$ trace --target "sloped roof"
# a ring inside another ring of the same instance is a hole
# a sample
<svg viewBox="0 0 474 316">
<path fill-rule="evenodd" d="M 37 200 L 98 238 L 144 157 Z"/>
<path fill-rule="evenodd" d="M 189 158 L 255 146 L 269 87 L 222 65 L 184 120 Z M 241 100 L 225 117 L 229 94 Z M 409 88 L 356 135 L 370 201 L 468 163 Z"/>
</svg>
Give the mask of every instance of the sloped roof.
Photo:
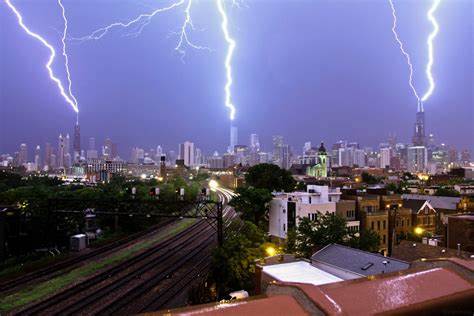
<svg viewBox="0 0 474 316">
<path fill-rule="evenodd" d="M 411 199 L 404 199 L 402 203 L 404 208 L 407 208 L 412 210 L 412 213 L 417 213 L 418 210 L 423 206 L 426 201 L 427 200 Z"/>
<path fill-rule="evenodd" d="M 434 209 L 438 209 L 455 210 L 457 209 L 457 204 L 461 201 L 460 197 L 435 196 L 426 195 L 412 194 L 403 194 L 402 197 L 404 200 L 406 199 L 421 200 L 427 200 Z"/>
<path fill-rule="evenodd" d="M 409 264 L 406 262 L 392 258 L 348 247 L 336 244 L 330 244 L 314 254 L 311 258 L 311 261 L 315 261 L 327 264 L 365 276 L 374 275 L 384 273 L 394 272 L 407 269 L 409 268 Z"/>
</svg>

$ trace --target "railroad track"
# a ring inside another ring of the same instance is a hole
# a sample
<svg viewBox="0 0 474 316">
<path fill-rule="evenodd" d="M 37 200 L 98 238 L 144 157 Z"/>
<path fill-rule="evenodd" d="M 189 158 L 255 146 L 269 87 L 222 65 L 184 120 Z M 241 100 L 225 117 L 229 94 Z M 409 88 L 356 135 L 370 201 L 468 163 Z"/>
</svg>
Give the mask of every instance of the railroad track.
<svg viewBox="0 0 474 316">
<path fill-rule="evenodd" d="M 29 285 L 38 280 L 48 276 L 57 275 L 61 272 L 64 273 L 72 269 L 81 263 L 109 252 L 113 250 L 117 250 L 140 238 L 153 234 L 175 221 L 174 219 L 168 219 L 161 223 L 143 231 L 130 235 L 105 245 L 81 255 L 68 259 L 66 259 L 42 269 L 31 272 L 10 280 L 5 281 L 0 283 L 0 293 L 8 292 L 14 289 L 25 285 Z"/>
<path fill-rule="evenodd" d="M 100 315 L 119 314 L 129 309 L 147 293 L 155 294 L 155 296 L 133 312 L 137 312 L 165 304 L 177 292 L 176 288 L 166 288 L 157 295 L 152 290 L 178 272 L 182 277 L 178 279 L 177 289 L 185 288 L 193 279 L 194 275 L 203 273 L 208 267 L 210 263 L 209 259 L 211 247 L 216 244 L 216 234 L 209 224 L 202 220 L 180 233 L 139 254 L 84 281 L 31 306 L 25 308 L 15 314 L 20 315 L 66 315 L 89 314 Z M 236 216 L 235 212 L 230 207 L 226 207 L 224 211 L 226 229 L 229 225 L 230 220 Z M 225 203 L 229 201 L 229 195 L 220 195 L 220 200 Z M 145 280 L 141 276 L 146 276 Z"/>
<path fill-rule="evenodd" d="M 78 297 L 81 292 L 88 291 L 91 287 L 119 274 L 119 273 L 148 258 L 159 252 L 163 249 L 168 249 L 180 241 L 185 242 L 193 238 L 196 232 L 199 232 L 208 224 L 203 221 L 200 221 L 187 229 L 147 250 L 108 269 L 65 290 L 54 295 L 27 308 L 23 309 L 16 313 L 18 315 L 34 315 L 42 313 L 69 300 L 77 296 Z"/>
</svg>

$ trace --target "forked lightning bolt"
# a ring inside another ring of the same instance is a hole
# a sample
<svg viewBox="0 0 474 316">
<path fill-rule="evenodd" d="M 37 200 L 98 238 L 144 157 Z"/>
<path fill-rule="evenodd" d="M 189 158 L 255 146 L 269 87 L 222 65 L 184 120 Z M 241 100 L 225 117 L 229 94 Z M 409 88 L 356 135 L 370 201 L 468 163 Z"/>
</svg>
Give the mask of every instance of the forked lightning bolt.
<svg viewBox="0 0 474 316">
<path fill-rule="evenodd" d="M 434 62 L 433 51 L 433 40 L 437 35 L 439 31 L 439 26 L 434 16 L 434 14 L 440 4 L 441 0 L 434 0 L 426 16 L 433 26 L 433 31 L 429 35 L 427 40 L 428 52 L 428 61 L 425 70 L 426 76 L 428 80 L 429 85 L 427 90 L 420 99 L 420 97 L 413 83 L 413 66 L 411 62 L 410 55 L 405 51 L 404 46 L 398 35 L 396 28 L 397 28 L 397 17 L 395 8 L 392 0 L 388 0 L 391 7 L 393 20 L 392 31 L 402 53 L 406 58 L 410 73 L 409 78 L 409 84 L 413 92 L 417 99 L 418 103 L 419 110 L 423 110 L 423 102 L 427 100 L 432 94 L 434 90 L 435 86 L 434 79 L 432 73 L 432 67 Z"/>
<path fill-rule="evenodd" d="M 11 2 L 11 0 L 4 0 L 7 5 L 15 15 L 17 19 L 19 26 L 30 36 L 34 38 L 40 42 L 48 49 L 50 53 L 49 58 L 45 66 L 48 72 L 50 79 L 55 82 L 59 90 L 61 95 L 65 100 L 74 110 L 77 114 L 79 112 L 78 108 L 77 103 L 74 98 L 69 95 L 66 91 L 60 79 L 56 77 L 53 71 L 51 66 L 54 61 L 56 56 L 56 52 L 53 46 L 47 42 L 45 38 L 38 34 L 30 30 L 24 23 L 23 18 L 21 14 L 17 9 Z"/>
<path fill-rule="evenodd" d="M 152 18 L 158 14 L 186 4 L 184 10 L 184 20 L 178 33 L 178 41 L 175 50 L 182 55 L 182 60 L 185 54 L 185 45 L 194 49 L 201 50 L 206 50 L 210 51 L 210 48 L 194 44 L 189 38 L 188 31 L 194 29 L 191 14 L 191 8 L 194 0 L 181 0 L 172 4 L 167 7 L 156 9 L 150 13 L 142 14 L 127 22 L 116 22 L 104 27 L 97 29 L 90 34 L 82 37 L 71 39 L 81 42 L 92 40 L 99 40 L 109 33 L 112 29 L 119 28 L 125 29 L 130 28 L 134 28 L 134 32 L 126 34 L 129 35 L 136 35 L 140 34 L 144 27 L 149 24 Z M 231 95 L 232 77 L 232 70 L 231 63 L 234 50 L 236 45 L 235 41 L 230 35 L 228 29 L 228 21 L 227 14 L 224 7 L 223 0 L 215 0 L 217 5 L 218 10 L 221 17 L 221 26 L 224 37 L 228 47 L 224 64 L 226 71 L 226 82 L 224 86 L 225 96 L 225 105 L 230 111 L 230 118 L 232 121 L 235 117 L 235 107 L 232 101 Z M 238 6 L 238 2 L 234 0 L 233 4 Z"/>
<path fill-rule="evenodd" d="M 442 0 L 434 0 L 432 6 L 428 12 L 427 15 L 428 20 L 430 21 L 433 27 L 433 31 L 429 36 L 427 41 L 429 58 L 428 63 L 425 70 L 429 83 L 429 88 L 423 96 L 421 101 L 426 101 L 432 94 L 435 87 L 435 84 L 432 73 L 432 67 L 434 62 L 433 51 L 433 40 L 437 35 L 439 31 L 439 26 L 436 19 L 433 15 L 437 9 L 441 1 Z"/>
<path fill-rule="evenodd" d="M 393 20 L 392 31 L 402 53 L 405 57 L 409 68 L 409 85 L 411 88 L 418 102 L 419 102 L 420 98 L 413 83 L 413 64 L 412 66 L 410 55 L 405 51 L 403 43 L 400 39 L 397 32 L 397 17 L 395 8 L 392 0 L 389 0 L 390 5 L 391 7 Z"/>
<path fill-rule="evenodd" d="M 184 12 L 184 20 L 179 32 L 176 32 L 179 39 L 175 49 L 179 53 L 184 57 L 185 51 L 184 46 L 188 46 L 194 49 L 201 50 L 211 50 L 207 47 L 201 46 L 195 44 L 189 39 L 188 30 L 194 30 L 194 27 L 191 16 L 191 8 L 194 0 L 181 0 L 171 4 L 169 6 L 156 9 L 149 13 L 141 14 L 135 18 L 126 22 L 115 22 L 111 24 L 93 31 L 91 34 L 81 37 L 71 39 L 80 42 L 92 40 L 98 40 L 102 38 L 112 30 L 117 28 L 128 29 L 132 28 L 134 30 L 130 33 L 125 34 L 129 36 L 138 36 L 143 31 L 144 27 L 150 23 L 153 17 L 161 13 L 172 10 L 173 9 L 185 5 Z"/>
<path fill-rule="evenodd" d="M 230 111 L 230 121 L 234 120 L 235 116 L 235 107 L 232 101 L 231 94 L 231 87 L 233 82 L 232 73 L 232 67 L 231 63 L 236 44 L 235 40 L 230 36 L 228 28 L 228 20 L 226 12 L 223 4 L 223 0 L 216 0 L 218 9 L 222 19 L 221 26 L 225 39 L 228 45 L 228 48 L 225 60 L 226 78 L 226 82 L 224 87 L 225 91 L 225 105 Z"/>
<path fill-rule="evenodd" d="M 62 54 L 64 58 L 66 74 L 68 82 L 68 89 L 69 95 L 75 104 L 77 109 L 78 107 L 78 103 L 76 98 L 72 92 L 72 83 L 71 76 L 69 68 L 69 59 L 68 55 L 66 51 L 66 40 L 68 28 L 68 21 L 66 15 L 65 8 L 62 3 L 62 0 L 58 0 L 58 3 L 61 8 L 62 12 L 62 17 L 64 22 L 64 26 L 62 38 L 61 37 L 62 45 Z M 77 119 L 78 121 L 78 117 L 77 115 Z"/>
</svg>

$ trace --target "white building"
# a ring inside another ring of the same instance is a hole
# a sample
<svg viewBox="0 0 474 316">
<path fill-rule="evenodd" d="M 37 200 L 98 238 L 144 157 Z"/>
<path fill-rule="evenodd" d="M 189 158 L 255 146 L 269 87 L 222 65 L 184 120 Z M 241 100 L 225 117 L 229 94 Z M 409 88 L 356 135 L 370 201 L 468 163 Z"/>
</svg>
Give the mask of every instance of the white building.
<svg viewBox="0 0 474 316">
<path fill-rule="evenodd" d="M 180 144 L 179 149 L 179 159 L 185 160 L 184 161 L 184 165 L 188 167 L 193 167 L 195 163 L 195 154 L 194 143 L 189 141 L 185 141 L 184 143 Z"/>
<path fill-rule="evenodd" d="M 273 199 L 270 203 L 269 220 L 269 234 L 273 236 L 285 239 L 287 235 L 288 230 L 296 228 L 299 222 L 298 218 L 307 217 L 314 221 L 318 214 L 334 214 L 336 211 L 336 204 L 340 199 L 341 193 L 339 189 L 331 190 L 327 186 L 307 185 L 307 192 L 276 193 Z"/>
</svg>

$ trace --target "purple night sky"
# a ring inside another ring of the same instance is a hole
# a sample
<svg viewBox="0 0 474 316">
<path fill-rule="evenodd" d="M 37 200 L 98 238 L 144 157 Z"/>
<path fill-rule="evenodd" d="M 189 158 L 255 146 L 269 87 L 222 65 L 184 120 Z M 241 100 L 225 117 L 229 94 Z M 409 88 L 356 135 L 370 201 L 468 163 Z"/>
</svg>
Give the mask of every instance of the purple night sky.
<svg viewBox="0 0 474 316">
<path fill-rule="evenodd" d="M 239 129 L 239 142 L 247 144 L 250 133 L 258 133 L 266 151 L 270 149 L 272 135 L 280 135 L 299 152 L 304 141 L 332 143 L 340 139 L 356 141 L 365 146 L 376 146 L 387 139 L 389 133 L 396 133 L 399 141 L 410 142 L 416 111 L 416 101 L 408 85 L 408 68 L 391 32 L 392 18 L 388 0 L 304 0 L 259 1 L 247 0 L 242 8 L 228 6 L 230 33 L 238 41 L 233 60 L 234 80 L 232 92 L 237 111 L 236 125 Z M 182 8 L 156 16 L 139 37 L 124 37 L 120 30 L 112 32 L 101 40 L 69 45 L 70 64 L 74 92 L 79 101 L 82 141 L 85 146 L 89 137 L 94 136 L 99 146 L 107 136 L 118 143 L 120 154 L 128 159 L 131 146 L 150 148 L 160 144 L 167 150 L 177 150 L 177 143 L 190 139 L 207 152 L 217 149 L 222 153 L 228 144 L 229 123 L 227 110 L 224 106 L 224 62 L 226 47 L 219 25 L 220 21 L 214 1 L 203 0 L 194 2 L 192 13 L 196 30 L 190 34 L 193 42 L 213 48 L 211 52 L 188 49 L 183 63 L 174 49 L 178 39 L 173 32 L 178 30 L 183 20 Z M 49 79 L 44 67 L 49 51 L 19 28 L 12 13 L 2 1 L 0 5 L 0 153 L 16 151 L 22 141 L 32 147 L 50 141 L 55 145 L 59 132 L 72 134 L 75 114 L 59 95 L 56 87 Z M 434 42 L 435 63 L 432 67 L 437 89 L 425 104 L 427 133 L 434 133 L 438 141 L 474 151 L 473 4 L 471 0 L 441 1 L 436 15 L 441 30 Z M 171 1 L 63 0 L 69 18 L 70 36 L 81 36 L 117 20 L 124 21 Z M 427 60 L 426 39 L 432 28 L 425 15 L 432 1 L 394 0 L 399 15 L 398 30 L 413 61 L 415 84 L 422 95 L 428 84 L 424 71 Z M 61 13 L 55 0 L 12 0 L 23 14 L 27 25 L 43 36 L 60 51 Z M 64 79 L 63 61 L 58 59 L 53 68 Z"/>
</svg>

